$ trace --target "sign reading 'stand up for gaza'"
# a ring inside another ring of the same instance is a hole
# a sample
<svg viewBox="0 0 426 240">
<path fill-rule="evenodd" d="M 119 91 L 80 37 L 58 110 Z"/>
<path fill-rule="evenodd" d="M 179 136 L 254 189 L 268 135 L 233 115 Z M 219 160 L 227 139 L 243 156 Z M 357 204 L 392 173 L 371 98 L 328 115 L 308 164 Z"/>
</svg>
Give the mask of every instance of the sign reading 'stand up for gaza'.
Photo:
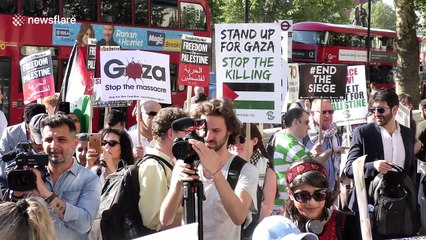
<svg viewBox="0 0 426 240">
<path fill-rule="evenodd" d="M 232 100 L 236 110 L 237 116 L 241 121 L 251 123 L 279 123 L 281 118 L 281 79 L 284 75 L 281 63 L 281 30 L 278 24 L 252 24 L 221 24 L 215 25 L 216 31 L 215 39 L 217 88 L 217 97 L 224 97 Z"/>
<path fill-rule="evenodd" d="M 346 81 L 347 65 L 337 65 L 315 64 L 308 64 L 304 65 L 300 65 L 300 75 L 299 98 L 318 98 L 337 99 L 335 98 L 343 99 L 345 96 L 345 89 Z"/>
</svg>

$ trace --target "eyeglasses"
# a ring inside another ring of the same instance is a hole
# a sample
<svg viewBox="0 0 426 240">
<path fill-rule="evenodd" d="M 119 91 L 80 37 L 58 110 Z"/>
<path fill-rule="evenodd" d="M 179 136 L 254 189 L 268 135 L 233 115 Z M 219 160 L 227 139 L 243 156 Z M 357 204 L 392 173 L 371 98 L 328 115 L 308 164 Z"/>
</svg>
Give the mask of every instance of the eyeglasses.
<svg viewBox="0 0 426 240">
<path fill-rule="evenodd" d="M 371 108 L 368 110 L 372 113 L 376 113 L 374 112 L 376 111 L 381 114 L 383 114 L 386 110 L 387 109 L 391 109 L 389 108 Z"/>
<path fill-rule="evenodd" d="M 309 202 L 312 198 L 316 201 L 318 202 L 323 201 L 326 199 L 327 194 L 327 190 L 325 189 L 320 189 L 315 191 L 311 194 L 310 192 L 306 191 L 302 191 L 295 193 L 292 194 L 294 198 L 297 202 L 304 203 L 305 203 Z"/>
<path fill-rule="evenodd" d="M 237 142 L 237 144 L 244 144 L 246 141 L 246 137 L 245 137 L 241 135 L 239 135 L 236 140 Z"/>
<path fill-rule="evenodd" d="M 101 143 L 102 146 L 104 146 L 108 144 L 110 147 L 114 147 L 116 145 L 121 143 L 115 140 L 106 141 L 108 140 L 102 140 Z"/>
</svg>

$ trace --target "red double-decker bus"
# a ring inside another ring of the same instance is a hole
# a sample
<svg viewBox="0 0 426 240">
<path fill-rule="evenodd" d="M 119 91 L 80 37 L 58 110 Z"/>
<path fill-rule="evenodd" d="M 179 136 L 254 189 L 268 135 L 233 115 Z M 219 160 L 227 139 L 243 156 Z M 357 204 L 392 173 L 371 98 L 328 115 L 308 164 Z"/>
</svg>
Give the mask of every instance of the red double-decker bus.
<svg viewBox="0 0 426 240">
<path fill-rule="evenodd" d="M 292 44 L 292 61 L 302 63 L 325 63 L 334 64 L 363 65 L 367 65 L 367 28 L 354 25 L 344 25 L 314 22 L 301 22 L 293 25 Z M 370 82 L 375 82 L 378 88 L 395 88 L 394 78 L 393 75 L 397 60 L 395 45 L 396 32 L 391 30 L 377 29 L 372 28 L 370 32 L 370 44 L 371 56 L 369 64 L 369 76 Z"/>
<path fill-rule="evenodd" d="M 177 84 L 182 34 L 211 37 L 210 20 L 210 10 L 205 0 L 64 0 L 1 0 L 0 5 L 0 83 L 4 90 L 3 110 L 8 118 L 10 125 L 21 122 L 24 108 L 21 78 L 19 62 L 22 58 L 31 54 L 48 50 L 52 52 L 54 78 L 56 92 L 60 91 L 61 83 L 72 47 L 76 40 L 83 48 L 87 43 L 87 37 L 96 38 L 100 44 L 118 45 L 123 49 L 134 49 L 152 51 L 170 54 L 170 74 L 172 94 L 172 101 L 174 105 L 182 106 L 186 98 L 186 87 Z M 99 111 L 95 110 L 93 129 L 97 130 L 100 123 Z M 124 108 L 128 116 L 128 124 L 136 122 L 131 116 L 131 112 Z M 111 37 L 113 41 L 104 41 Z"/>
</svg>

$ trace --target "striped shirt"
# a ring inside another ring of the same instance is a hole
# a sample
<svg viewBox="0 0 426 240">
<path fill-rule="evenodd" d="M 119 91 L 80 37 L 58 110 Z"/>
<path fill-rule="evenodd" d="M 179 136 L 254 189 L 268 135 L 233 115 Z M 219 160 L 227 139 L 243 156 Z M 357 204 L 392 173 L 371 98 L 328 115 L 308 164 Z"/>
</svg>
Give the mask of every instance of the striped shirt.
<svg viewBox="0 0 426 240">
<path fill-rule="evenodd" d="M 276 210 L 280 209 L 284 204 L 286 199 L 288 198 L 286 190 L 286 177 L 287 171 L 294 162 L 302 159 L 308 157 L 313 157 L 312 153 L 301 143 L 294 137 L 288 133 L 283 133 L 278 136 L 275 149 L 274 156 L 274 167 L 277 177 L 277 183 L 279 194 L 278 198 L 275 200 L 275 204 L 274 209 Z"/>
</svg>

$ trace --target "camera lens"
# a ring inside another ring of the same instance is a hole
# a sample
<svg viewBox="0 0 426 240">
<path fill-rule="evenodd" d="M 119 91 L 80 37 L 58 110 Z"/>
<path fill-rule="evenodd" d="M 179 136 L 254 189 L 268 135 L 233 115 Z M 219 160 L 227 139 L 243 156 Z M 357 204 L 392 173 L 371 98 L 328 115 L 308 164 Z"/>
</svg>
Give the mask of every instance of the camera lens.
<svg viewBox="0 0 426 240">
<path fill-rule="evenodd" d="M 178 159 L 184 160 L 187 159 L 193 149 L 189 143 L 183 140 L 181 141 L 176 141 L 172 148 L 172 152 L 175 158 Z"/>
</svg>

